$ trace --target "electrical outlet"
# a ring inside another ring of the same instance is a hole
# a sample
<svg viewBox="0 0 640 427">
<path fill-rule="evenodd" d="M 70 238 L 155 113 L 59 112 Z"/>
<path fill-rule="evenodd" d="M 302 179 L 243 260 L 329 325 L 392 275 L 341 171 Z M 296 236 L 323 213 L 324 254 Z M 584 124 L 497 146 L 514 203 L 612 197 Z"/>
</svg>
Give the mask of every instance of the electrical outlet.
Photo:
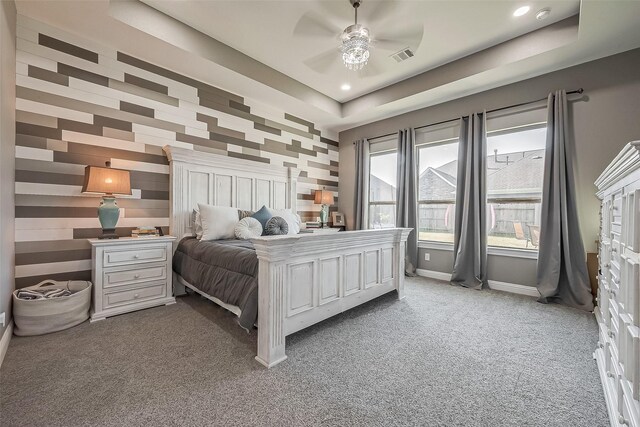
<svg viewBox="0 0 640 427">
<path fill-rule="evenodd" d="M 425 253 L 424 256 L 424 260 L 426 261 L 430 261 L 430 253 Z"/>
<path fill-rule="evenodd" d="M 3 328 L 4 326 L 5 328 L 5 313 L 3 312 L 1 313 L 0 314 L 0 322 Z"/>
</svg>

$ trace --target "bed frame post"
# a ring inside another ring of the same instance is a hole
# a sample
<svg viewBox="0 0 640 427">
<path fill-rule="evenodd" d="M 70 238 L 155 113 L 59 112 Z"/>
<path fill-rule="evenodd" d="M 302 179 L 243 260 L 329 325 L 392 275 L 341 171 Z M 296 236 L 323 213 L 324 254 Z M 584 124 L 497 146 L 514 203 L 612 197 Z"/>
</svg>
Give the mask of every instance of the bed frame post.
<svg viewBox="0 0 640 427">
<path fill-rule="evenodd" d="M 398 252 L 398 256 L 394 258 L 394 268 L 395 272 L 397 296 L 399 300 L 403 299 L 405 297 L 404 292 L 405 273 L 406 251 L 406 236 L 402 236 L 403 240 L 396 242 L 396 249 Z"/>
<path fill-rule="evenodd" d="M 284 263 L 272 263 L 268 260 L 260 259 L 259 263 L 258 294 L 258 344 L 256 360 L 263 365 L 269 368 L 281 362 L 287 358 L 285 354 L 285 332 L 284 328 L 285 312 L 285 292 L 286 268 Z"/>
</svg>

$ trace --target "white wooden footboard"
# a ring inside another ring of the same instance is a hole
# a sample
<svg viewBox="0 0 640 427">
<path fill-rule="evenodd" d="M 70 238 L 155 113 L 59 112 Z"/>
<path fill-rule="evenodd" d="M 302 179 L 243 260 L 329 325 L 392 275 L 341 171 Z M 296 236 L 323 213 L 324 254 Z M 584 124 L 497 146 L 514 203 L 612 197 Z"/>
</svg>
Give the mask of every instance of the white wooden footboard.
<svg viewBox="0 0 640 427">
<path fill-rule="evenodd" d="M 295 332 L 359 305 L 395 289 L 400 299 L 404 297 L 404 271 L 405 243 L 411 229 L 403 228 L 354 231 L 326 234 L 303 234 L 292 236 L 271 236 L 252 239 L 259 260 L 258 345 L 256 360 L 267 367 L 271 367 L 285 360 L 285 337 Z"/>
</svg>

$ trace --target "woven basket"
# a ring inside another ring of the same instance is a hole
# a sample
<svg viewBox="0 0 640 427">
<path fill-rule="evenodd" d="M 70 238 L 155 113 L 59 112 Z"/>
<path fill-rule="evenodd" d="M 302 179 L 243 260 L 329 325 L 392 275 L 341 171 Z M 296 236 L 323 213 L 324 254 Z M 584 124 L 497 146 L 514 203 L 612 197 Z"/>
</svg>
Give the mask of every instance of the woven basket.
<svg viewBox="0 0 640 427">
<path fill-rule="evenodd" d="M 16 297 L 19 290 L 13 291 L 13 317 L 15 325 L 14 333 L 19 336 L 40 335 L 63 330 L 77 325 L 88 319 L 91 302 L 91 282 L 85 281 L 60 281 L 46 280 L 38 284 L 24 289 L 36 290 L 59 289 L 67 289 L 73 293 L 68 296 L 59 297 L 48 299 L 26 300 Z"/>
</svg>

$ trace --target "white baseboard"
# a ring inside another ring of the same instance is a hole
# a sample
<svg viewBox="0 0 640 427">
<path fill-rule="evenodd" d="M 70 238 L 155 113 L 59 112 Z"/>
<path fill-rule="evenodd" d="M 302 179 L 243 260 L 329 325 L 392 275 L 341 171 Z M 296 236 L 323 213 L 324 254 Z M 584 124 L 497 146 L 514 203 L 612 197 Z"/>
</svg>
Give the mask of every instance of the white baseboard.
<svg viewBox="0 0 640 427">
<path fill-rule="evenodd" d="M 14 325 L 13 320 L 11 320 L 4 332 L 3 336 L 0 340 L 0 366 L 1 366 L 9 346 L 10 341 L 13 334 L 13 329 Z"/>
<path fill-rule="evenodd" d="M 535 287 L 511 283 L 489 280 L 488 283 L 490 289 L 506 292 L 530 296 L 539 297 L 540 295 L 538 291 Z M 415 273 L 419 276 L 426 277 L 438 280 L 449 282 L 451 278 L 451 273 L 442 272 L 422 269 L 417 269 Z"/>
<path fill-rule="evenodd" d="M 451 273 L 447 273 L 443 272 L 429 270 L 423 269 L 416 269 L 416 274 L 419 276 L 445 281 L 449 282 L 451 278 Z"/>
<path fill-rule="evenodd" d="M 539 292 L 536 287 L 517 284 L 497 281 L 489 280 L 488 283 L 490 289 L 495 290 L 536 297 L 540 296 Z"/>
</svg>

